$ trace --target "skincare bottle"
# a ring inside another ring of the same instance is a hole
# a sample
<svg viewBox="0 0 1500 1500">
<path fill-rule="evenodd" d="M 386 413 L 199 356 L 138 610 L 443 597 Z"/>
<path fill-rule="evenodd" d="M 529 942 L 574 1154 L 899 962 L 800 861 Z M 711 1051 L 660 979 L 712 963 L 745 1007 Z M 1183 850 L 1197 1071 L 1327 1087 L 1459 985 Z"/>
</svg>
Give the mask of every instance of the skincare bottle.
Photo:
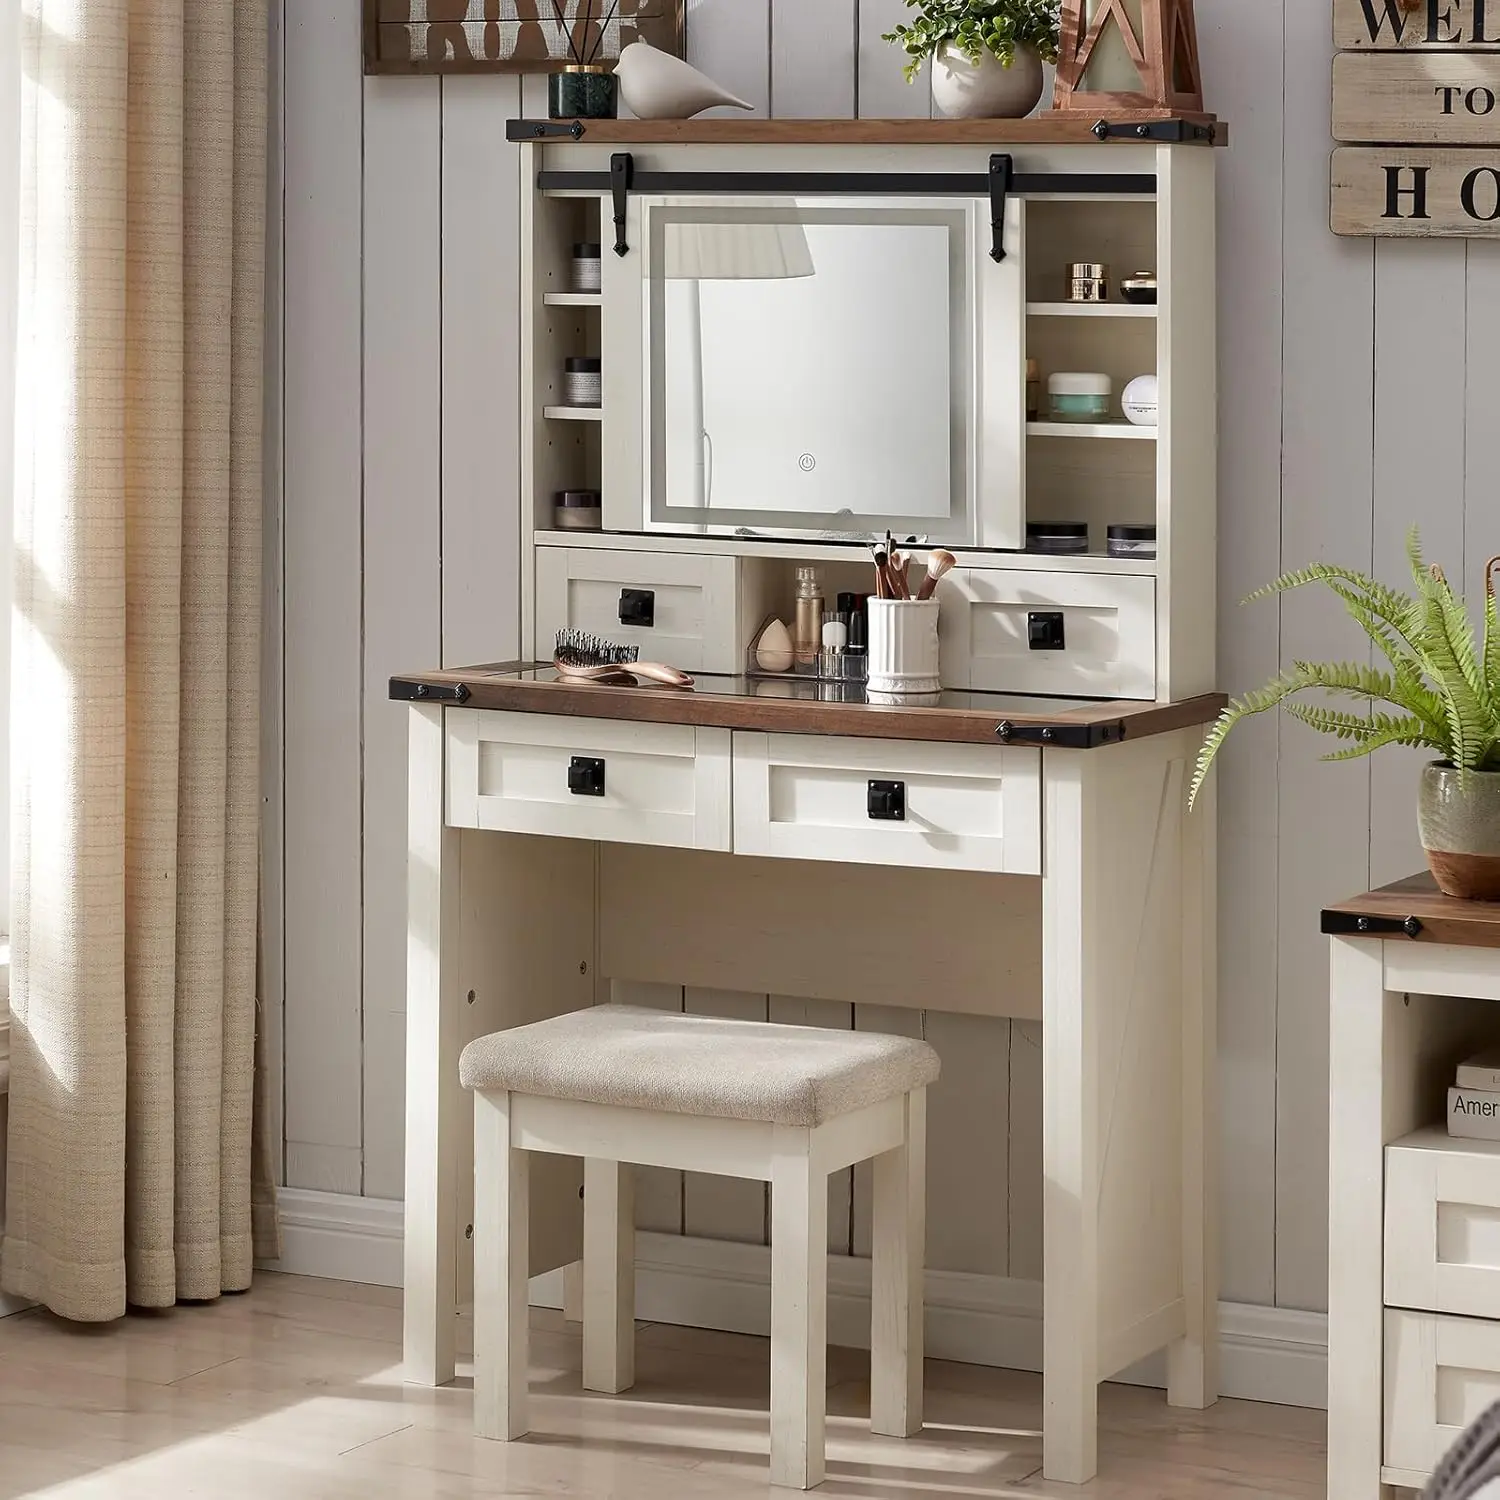
<svg viewBox="0 0 1500 1500">
<path fill-rule="evenodd" d="M 824 607 L 822 587 L 817 568 L 812 566 L 799 566 L 796 575 L 796 607 L 794 633 L 794 649 L 797 666 L 813 668 L 817 665 L 822 642 L 822 626 Z"/>
</svg>

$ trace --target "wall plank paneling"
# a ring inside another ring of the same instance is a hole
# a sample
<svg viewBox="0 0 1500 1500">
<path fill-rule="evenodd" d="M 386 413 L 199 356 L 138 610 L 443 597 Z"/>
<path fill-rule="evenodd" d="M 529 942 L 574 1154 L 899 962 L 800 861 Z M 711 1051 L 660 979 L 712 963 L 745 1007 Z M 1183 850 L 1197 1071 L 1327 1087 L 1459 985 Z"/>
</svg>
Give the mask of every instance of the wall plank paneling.
<svg viewBox="0 0 1500 1500">
<path fill-rule="evenodd" d="M 521 587 L 516 539 L 519 520 L 519 319 L 520 247 L 516 224 L 520 189 L 519 152 L 504 143 L 504 122 L 520 113 L 522 81 L 514 77 L 454 76 L 442 81 L 442 662 L 449 667 L 512 657 L 519 652 Z"/>
<path fill-rule="evenodd" d="M 850 118 L 856 116 L 856 0 L 772 0 L 770 25 L 771 45 L 770 113 L 777 118 Z"/>
<path fill-rule="evenodd" d="M 1368 568 L 1374 556 L 1373 376 L 1375 287 L 1373 242 L 1337 239 L 1326 231 L 1329 183 L 1326 155 L 1332 46 L 1326 8 L 1292 0 L 1284 6 L 1285 103 L 1284 206 L 1288 250 L 1283 292 L 1282 562 L 1288 568 L 1321 558 Z M 1279 846 L 1276 1287 L 1278 1304 L 1300 1308 L 1321 1307 L 1326 1296 L 1328 943 L 1319 933 L 1318 912 L 1331 891 L 1364 889 L 1369 876 L 1369 764 L 1324 765 L 1315 737 L 1289 719 L 1279 729 Z M 1287 598 L 1281 610 L 1282 659 L 1367 659 L 1364 637 L 1335 601 L 1306 592 Z M 1263 628 L 1269 604 L 1249 618 Z M 1239 388 L 1232 382 L 1225 401 L 1231 411 Z M 1227 191 L 1238 185 L 1237 162 Z"/>
<path fill-rule="evenodd" d="M 413 652 L 433 660 L 441 656 L 442 288 L 442 105 L 439 79 L 365 79 L 364 166 L 364 695 L 364 1029 L 365 1194 L 398 1199 L 403 1193 L 400 1116 L 404 1055 L 400 1019 L 405 1013 L 405 905 L 407 712 L 387 698 L 391 663 Z"/>
<path fill-rule="evenodd" d="M 903 0 L 858 0 L 858 115 L 863 118 L 926 118 L 932 113 L 929 69 L 924 69 L 916 83 L 908 85 L 902 73 L 906 56 L 881 38 L 911 14 Z"/>
<path fill-rule="evenodd" d="M 1221 683 L 1243 686 L 1269 680 L 1279 668 L 1279 618 L 1274 604 L 1244 611 L 1238 601 L 1281 572 L 1282 327 L 1279 313 L 1284 277 L 1282 61 L 1284 41 L 1281 3 L 1247 6 L 1219 1 L 1198 6 L 1200 42 L 1212 80 L 1214 107 L 1232 121 L 1233 149 L 1220 157 L 1219 234 L 1221 274 L 1235 279 L 1235 295 L 1220 297 L 1219 615 Z M 1220 926 L 1221 1175 L 1234 1189 L 1222 1196 L 1223 1295 L 1257 1305 L 1274 1301 L 1275 1263 L 1278 730 L 1275 721 L 1259 720 L 1242 727 L 1220 761 L 1220 847 L 1234 853 L 1220 862 L 1220 909 L 1236 916 Z"/>
<path fill-rule="evenodd" d="M 281 512 L 268 523 L 266 1001 L 285 993 L 287 1179 L 297 1186 L 391 1194 L 400 1191 L 400 826 L 403 745 L 382 692 L 388 672 L 439 654 L 448 663 L 505 656 L 517 643 L 518 157 L 502 140 L 507 116 L 545 111 L 544 79 L 361 80 L 357 0 L 285 0 L 284 219 L 271 347 L 281 351 Z M 1399 582 L 1404 532 L 1420 518 L 1429 552 L 1480 590 L 1483 558 L 1500 548 L 1493 479 L 1500 453 L 1500 245 L 1339 242 L 1326 229 L 1330 46 L 1326 8 L 1286 0 L 1197 0 L 1205 69 L 1214 105 L 1233 122 L 1233 146 L 1221 155 L 1221 682 L 1243 690 L 1295 656 L 1364 656 L 1364 643 L 1337 607 L 1309 595 L 1241 610 L 1236 601 L 1283 569 L 1320 557 L 1369 566 Z M 1221 1031 L 1225 1295 L 1237 1301 L 1321 1308 L 1326 1280 L 1326 952 L 1316 921 L 1322 903 L 1415 863 L 1411 787 L 1420 756 L 1325 767 L 1320 744 L 1297 724 L 1266 721 L 1244 729 L 1221 763 Z M 928 1014 L 928 1033 L 945 1056 L 952 1095 L 933 1099 L 934 1256 L 957 1267 L 1032 1278 L 1040 1272 L 1039 1028 Z M 690 0 L 689 55 L 764 115 L 928 115 L 930 86 L 908 87 L 882 34 L 908 13 L 900 0 Z M 690 1180 L 685 1202 L 667 1173 L 653 1188 L 652 1222 L 759 1241 L 765 1232 L 761 1190 Z M 801 1003 L 784 997 L 690 995 L 689 1005 L 792 1017 Z M 969 1142 L 1009 1121 L 1009 1152 L 978 1192 Z M 856 1252 L 868 1250 L 868 1188 L 857 1176 L 843 1211 Z M 917 1030 L 922 1016 L 856 1008 L 853 1024 Z"/>
<path fill-rule="evenodd" d="M 360 0 L 286 0 L 284 467 L 285 607 L 285 804 L 286 1126 L 289 1186 L 349 1193 L 362 1189 L 362 633 L 362 344 L 364 325 L 361 291 L 363 86 L 359 45 Z"/>
<path fill-rule="evenodd" d="M 687 0 L 686 15 L 687 60 L 716 80 L 722 86 L 754 106 L 754 116 L 770 115 L 770 0 Z M 741 110 L 717 109 L 707 112 L 709 117 L 743 115 Z"/>
</svg>

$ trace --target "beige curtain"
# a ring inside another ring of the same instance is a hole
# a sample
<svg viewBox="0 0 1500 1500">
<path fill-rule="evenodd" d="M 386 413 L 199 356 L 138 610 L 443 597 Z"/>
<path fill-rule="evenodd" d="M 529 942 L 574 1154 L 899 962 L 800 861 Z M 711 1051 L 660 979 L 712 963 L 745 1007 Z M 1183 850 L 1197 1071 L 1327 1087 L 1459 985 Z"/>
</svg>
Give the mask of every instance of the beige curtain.
<svg viewBox="0 0 1500 1500">
<path fill-rule="evenodd" d="M 13 1046 L 5 1239 L 0 1247 L 0 1285 L 73 1319 L 94 1321 L 246 1287 L 251 1279 L 258 835 L 258 720 L 267 0 L 23 0 L 22 224 L 13 722 Z"/>
</svg>

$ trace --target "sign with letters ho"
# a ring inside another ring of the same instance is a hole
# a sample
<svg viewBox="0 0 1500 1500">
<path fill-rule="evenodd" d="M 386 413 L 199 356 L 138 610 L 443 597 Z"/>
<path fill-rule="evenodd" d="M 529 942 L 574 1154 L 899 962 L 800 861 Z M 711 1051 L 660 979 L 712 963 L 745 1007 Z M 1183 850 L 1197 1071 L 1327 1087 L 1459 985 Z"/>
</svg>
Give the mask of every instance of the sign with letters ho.
<svg viewBox="0 0 1500 1500">
<path fill-rule="evenodd" d="M 1343 143 L 1332 156 L 1331 226 L 1340 235 L 1407 237 L 1500 237 L 1500 0 L 1332 0 L 1336 54 L 1333 77 L 1333 136 Z"/>
</svg>

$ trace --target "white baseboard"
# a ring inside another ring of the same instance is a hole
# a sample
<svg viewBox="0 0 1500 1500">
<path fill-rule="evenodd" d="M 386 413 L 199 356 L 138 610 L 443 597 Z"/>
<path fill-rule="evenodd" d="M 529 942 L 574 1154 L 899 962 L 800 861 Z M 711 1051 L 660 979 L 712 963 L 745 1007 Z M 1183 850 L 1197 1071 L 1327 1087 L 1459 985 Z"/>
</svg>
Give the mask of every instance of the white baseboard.
<svg viewBox="0 0 1500 1500">
<path fill-rule="evenodd" d="M 766 1336 L 769 1322 L 769 1252 L 765 1247 L 642 1232 L 637 1239 L 637 1309 L 640 1319 Z M 1041 1368 L 1042 1302 L 1040 1283 L 945 1271 L 928 1271 L 925 1280 L 927 1351 L 930 1357 L 1025 1370 Z M 285 1255 L 272 1268 L 289 1273 L 394 1286 L 402 1284 L 402 1204 L 285 1189 L 279 1194 Z M 1221 1303 L 1221 1389 L 1226 1397 L 1317 1408 L 1326 1407 L 1326 1317 L 1321 1314 Z M 832 1342 L 849 1347 L 868 1347 L 869 1262 L 857 1258 L 830 1256 L 828 1329 Z M 1166 1382 L 1159 1355 L 1115 1377 L 1118 1381 L 1162 1387 Z M 538 1306 L 562 1306 L 561 1272 L 535 1278 L 531 1298 Z"/>
</svg>

